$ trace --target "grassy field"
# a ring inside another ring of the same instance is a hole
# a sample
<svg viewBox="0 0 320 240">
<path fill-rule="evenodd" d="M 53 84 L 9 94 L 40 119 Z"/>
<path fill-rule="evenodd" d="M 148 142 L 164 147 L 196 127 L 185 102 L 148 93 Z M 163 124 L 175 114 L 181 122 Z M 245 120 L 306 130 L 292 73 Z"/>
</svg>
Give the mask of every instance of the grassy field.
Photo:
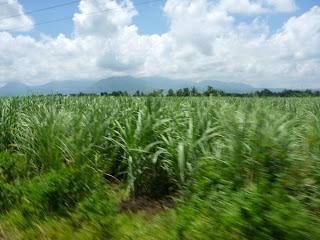
<svg viewBox="0 0 320 240">
<path fill-rule="evenodd" d="M 248 239 L 281 239 L 285 240 L 320 239 L 320 98 L 291 98 L 167 97 L 67 97 L 52 96 L 46 97 L 0 98 L 0 239 L 187 239 L 192 240 L 227 239 L 241 240 Z"/>
</svg>

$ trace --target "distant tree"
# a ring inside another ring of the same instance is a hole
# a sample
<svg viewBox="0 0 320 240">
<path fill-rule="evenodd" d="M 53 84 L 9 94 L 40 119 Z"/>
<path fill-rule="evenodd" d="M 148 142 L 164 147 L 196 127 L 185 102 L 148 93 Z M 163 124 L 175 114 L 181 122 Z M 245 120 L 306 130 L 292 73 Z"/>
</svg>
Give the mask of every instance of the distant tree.
<svg viewBox="0 0 320 240">
<path fill-rule="evenodd" d="M 313 90 L 307 89 L 305 92 L 306 97 L 307 96 L 310 96 L 314 94 L 312 91 Z"/>
<path fill-rule="evenodd" d="M 257 94 L 259 96 L 266 96 L 264 97 L 269 96 L 273 96 L 274 95 L 273 92 L 268 89 L 263 89 L 262 91 L 258 91 Z"/>
<path fill-rule="evenodd" d="M 65 95 L 61 94 L 63 93 L 54 93 L 46 95 L 49 96 L 60 96 L 60 97 Z"/>
<path fill-rule="evenodd" d="M 172 89 L 169 89 L 166 96 L 170 97 L 175 96 L 183 97 L 194 96 L 220 96 L 243 97 L 267 97 L 271 96 L 278 97 L 316 97 L 316 96 L 320 97 L 320 90 L 314 91 L 309 89 L 305 90 L 294 90 L 286 89 L 280 92 L 274 92 L 268 89 L 264 89 L 259 91 L 247 93 L 226 93 L 222 91 L 215 90 L 212 86 L 208 86 L 206 90 L 202 93 L 198 91 L 195 87 L 178 89 L 176 92 Z M 102 92 L 98 95 L 103 96 L 131 96 L 127 91 L 121 92 L 123 91 L 114 91 L 111 93 L 106 92 Z M 154 90 L 146 95 L 151 96 L 157 97 L 164 96 L 164 90 Z M 70 96 L 98 96 L 94 93 L 85 93 L 81 92 L 76 94 L 70 94 Z M 145 96 L 146 94 L 138 90 L 132 96 Z M 63 94 L 57 93 L 50 96 L 64 96 Z"/>
<path fill-rule="evenodd" d="M 175 96 L 175 93 L 173 89 L 169 89 L 167 95 L 168 96 L 170 97 Z"/>
<path fill-rule="evenodd" d="M 207 89 L 203 94 L 203 95 L 207 96 L 211 96 L 210 95 L 213 90 L 214 89 L 210 86 L 208 86 Z"/>
<path fill-rule="evenodd" d="M 183 91 L 183 96 L 190 96 L 190 92 L 189 88 L 184 88 Z"/>
<path fill-rule="evenodd" d="M 128 96 L 128 94 L 125 90 L 125 92 L 119 91 L 114 91 L 109 95 L 114 96 Z"/>
<path fill-rule="evenodd" d="M 160 90 L 155 90 L 148 94 L 148 96 L 156 97 L 160 97 L 164 95 L 163 94 L 164 90 L 162 89 Z"/>
<path fill-rule="evenodd" d="M 87 93 L 79 92 L 81 93 L 74 95 L 77 96 L 99 96 L 95 93 Z"/>
<path fill-rule="evenodd" d="M 176 96 L 180 96 L 179 97 L 183 96 L 184 92 L 183 93 L 183 89 L 178 89 L 176 92 Z"/>
<path fill-rule="evenodd" d="M 141 94 L 139 90 L 138 90 L 132 95 L 135 96 L 139 96 L 137 97 L 141 96 Z"/>
<path fill-rule="evenodd" d="M 101 91 L 100 96 L 109 96 L 109 93 L 107 92 L 102 92 Z"/>
<path fill-rule="evenodd" d="M 191 92 L 191 96 L 199 96 L 199 92 L 197 91 L 196 87 L 192 87 Z"/>
<path fill-rule="evenodd" d="M 218 96 L 223 95 L 223 92 L 222 91 L 218 91 L 213 88 L 212 86 L 208 86 L 207 89 L 203 94 L 203 95 L 208 96 Z"/>
</svg>

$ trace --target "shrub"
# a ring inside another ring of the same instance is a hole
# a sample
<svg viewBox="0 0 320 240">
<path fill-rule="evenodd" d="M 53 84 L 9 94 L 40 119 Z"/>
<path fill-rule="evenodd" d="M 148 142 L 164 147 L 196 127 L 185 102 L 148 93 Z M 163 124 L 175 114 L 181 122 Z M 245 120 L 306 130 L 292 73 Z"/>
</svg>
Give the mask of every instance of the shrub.
<svg viewBox="0 0 320 240">
<path fill-rule="evenodd" d="M 42 176 L 35 178 L 23 188 L 24 198 L 24 203 L 23 208 L 26 214 L 31 214 L 35 213 L 48 214 L 52 213 L 62 215 L 67 215 L 72 212 L 77 203 L 87 196 L 101 183 L 99 177 L 88 168 L 84 167 L 79 169 L 71 169 L 65 168 L 58 171 L 52 171 Z"/>
<path fill-rule="evenodd" d="M 205 200 L 195 198 L 192 203 L 178 210 L 178 226 L 177 231 L 181 239 L 244 239 L 268 240 L 270 239 L 285 240 L 306 239 L 318 239 L 320 236 L 320 222 L 316 215 L 309 211 L 296 199 L 288 195 L 280 189 L 278 189 L 270 193 L 259 192 L 259 188 L 252 186 L 237 192 L 228 191 L 224 192 L 211 192 Z"/>
<path fill-rule="evenodd" d="M 10 210 L 20 199 L 21 195 L 20 191 L 13 185 L 7 183 L 2 180 L 0 180 L 0 214 L 3 214 L 5 210 L 6 211 Z"/>
<path fill-rule="evenodd" d="M 116 232 L 118 227 L 115 219 L 117 211 L 115 202 L 111 199 L 107 191 L 110 189 L 104 188 L 100 188 L 87 197 L 81 202 L 77 204 L 76 212 L 72 217 L 73 224 L 79 225 L 83 228 L 89 228 L 89 231 L 93 234 L 95 239 L 111 239 Z"/>
<path fill-rule="evenodd" d="M 12 183 L 19 180 L 23 180 L 27 175 L 28 174 L 26 160 L 22 157 L 16 154 L 11 153 L 6 151 L 7 152 L 4 152 L 0 153 L 0 179 L 8 183 Z"/>
<path fill-rule="evenodd" d="M 16 154 L 13 154 L 9 152 L 2 152 L 0 155 L 0 211 L 9 210 L 17 203 L 20 201 L 21 196 L 21 192 L 19 188 L 20 183 L 27 177 L 27 167 L 25 159 L 20 156 Z"/>
</svg>

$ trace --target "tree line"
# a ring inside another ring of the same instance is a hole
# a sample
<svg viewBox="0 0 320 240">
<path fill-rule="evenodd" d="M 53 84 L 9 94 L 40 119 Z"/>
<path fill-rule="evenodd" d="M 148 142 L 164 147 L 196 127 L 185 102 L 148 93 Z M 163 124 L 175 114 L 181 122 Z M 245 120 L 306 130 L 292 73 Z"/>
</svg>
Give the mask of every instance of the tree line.
<svg viewBox="0 0 320 240">
<path fill-rule="evenodd" d="M 190 88 L 184 88 L 176 90 L 170 89 L 166 91 L 162 89 L 160 90 L 156 90 L 146 93 L 142 91 L 137 90 L 133 95 L 125 91 L 102 92 L 99 94 L 91 93 L 87 93 L 71 94 L 71 96 L 98 96 L 96 95 L 105 96 L 130 96 L 141 97 L 145 96 L 158 97 L 164 96 L 169 97 L 189 97 L 212 96 L 223 96 L 246 97 L 313 97 L 320 97 L 320 91 L 304 90 L 284 90 L 276 92 L 272 91 L 268 89 L 259 90 L 254 92 L 248 93 L 227 93 L 223 91 L 214 89 L 212 86 L 208 86 L 206 90 L 200 91 L 194 87 Z"/>
</svg>

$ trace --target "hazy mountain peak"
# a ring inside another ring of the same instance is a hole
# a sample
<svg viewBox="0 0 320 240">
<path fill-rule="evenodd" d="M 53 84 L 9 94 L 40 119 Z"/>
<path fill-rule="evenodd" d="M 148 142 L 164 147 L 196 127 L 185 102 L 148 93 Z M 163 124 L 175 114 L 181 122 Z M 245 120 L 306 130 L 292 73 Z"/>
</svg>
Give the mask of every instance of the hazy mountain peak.
<svg viewBox="0 0 320 240">
<path fill-rule="evenodd" d="M 173 80 L 166 78 L 157 76 L 155 77 L 147 77 L 137 78 L 130 76 L 122 76 L 120 77 L 112 77 L 98 81 L 79 81 L 75 80 L 59 81 L 54 81 L 38 86 L 28 86 L 20 82 L 10 82 L 1 88 L 0 89 L 0 96 L 20 96 L 35 94 L 42 94 L 44 95 L 57 93 L 66 94 L 74 94 L 82 92 L 89 93 L 95 93 L 119 91 L 126 91 L 131 94 L 137 91 L 146 92 L 162 89 L 166 91 L 170 89 L 176 90 L 182 88 L 187 88 L 195 87 L 201 90 L 205 90 L 209 85 L 218 90 L 230 93 L 245 93 L 254 91 L 253 87 L 249 85 L 236 82 L 232 83 L 209 80 L 197 82 L 186 80 Z"/>
<path fill-rule="evenodd" d="M 18 81 L 12 81 L 7 83 L 1 88 L 0 89 L 0 96 L 23 96 L 27 95 L 30 88 L 26 85 L 25 84 Z"/>
</svg>

